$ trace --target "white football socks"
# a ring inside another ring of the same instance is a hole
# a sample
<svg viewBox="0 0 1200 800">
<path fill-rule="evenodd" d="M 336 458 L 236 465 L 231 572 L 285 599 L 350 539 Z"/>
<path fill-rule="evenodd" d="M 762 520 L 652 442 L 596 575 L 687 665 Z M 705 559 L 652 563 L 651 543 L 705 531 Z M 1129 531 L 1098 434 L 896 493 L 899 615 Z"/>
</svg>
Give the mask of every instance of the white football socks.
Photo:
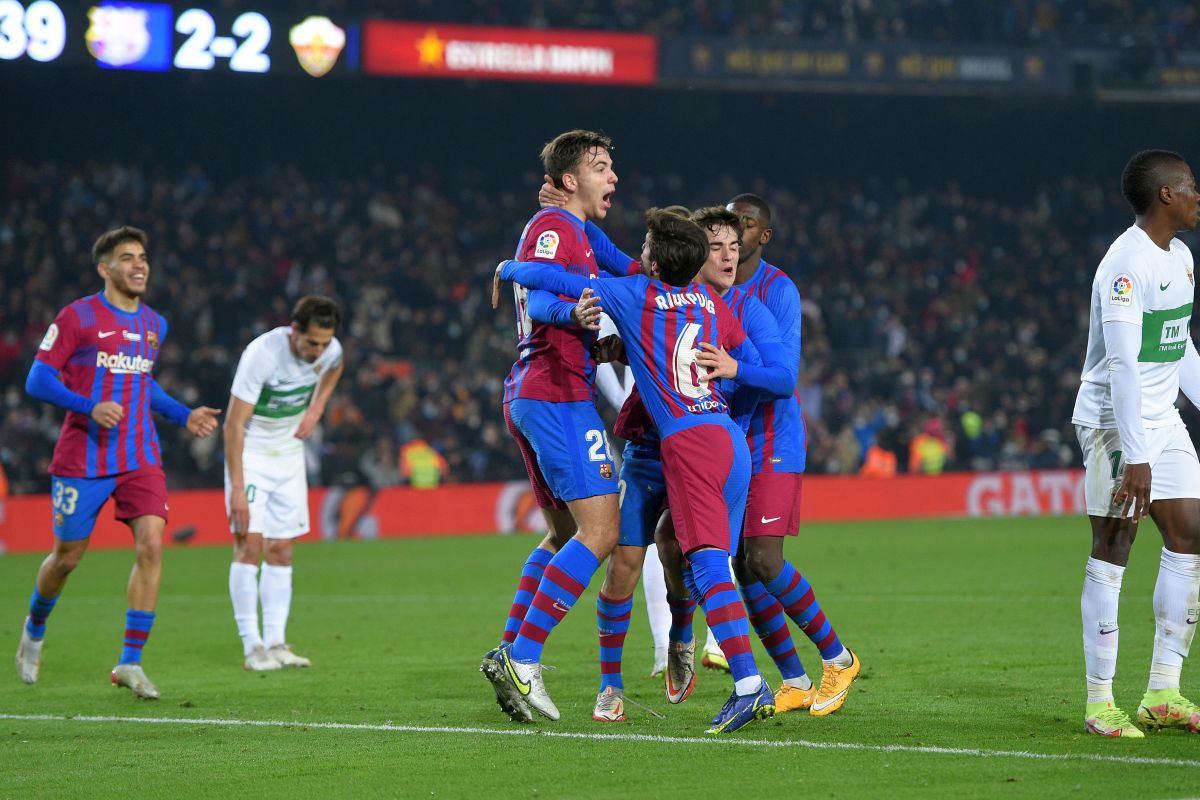
<svg viewBox="0 0 1200 800">
<path fill-rule="evenodd" d="M 292 594 L 292 567 L 263 564 L 259 587 L 263 616 L 263 639 L 268 649 L 286 642 L 286 627 L 288 619 Z"/>
<path fill-rule="evenodd" d="M 671 610 L 668 601 L 663 568 L 657 553 L 657 545 L 651 544 L 647 549 L 642 572 L 642 581 L 649 623 L 657 655 L 660 650 L 665 656 L 669 642 L 669 632 L 672 622 Z"/>
<path fill-rule="evenodd" d="M 1177 689 L 1180 685 L 1180 676 L 1184 660 L 1188 654 L 1195 630 L 1200 604 L 1197 597 L 1200 590 L 1200 555 L 1174 553 L 1163 547 L 1153 601 L 1156 623 L 1156 629 L 1148 690 Z"/>
<path fill-rule="evenodd" d="M 1090 557 L 1086 565 L 1081 601 L 1084 652 L 1088 703 L 1113 701 L 1112 684 L 1116 669 L 1119 631 L 1117 623 L 1119 598 L 1125 568 Z"/>
<path fill-rule="evenodd" d="M 243 644 L 244 655 L 248 656 L 256 647 L 264 645 L 259 632 L 258 605 L 258 596 L 259 592 L 257 584 L 258 566 L 234 561 L 230 566 L 229 581 L 229 590 L 238 632 Z"/>
</svg>

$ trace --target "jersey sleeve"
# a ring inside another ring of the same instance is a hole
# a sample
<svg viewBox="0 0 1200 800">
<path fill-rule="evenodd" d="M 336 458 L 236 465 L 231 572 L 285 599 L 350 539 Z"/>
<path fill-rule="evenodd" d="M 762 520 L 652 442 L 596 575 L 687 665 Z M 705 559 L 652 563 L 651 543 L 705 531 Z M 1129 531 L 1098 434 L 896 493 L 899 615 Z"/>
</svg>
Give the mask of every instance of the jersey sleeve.
<svg viewBox="0 0 1200 800">
<path fill-rule="evenodd" d="M 550 213 L 541 215 L 531 223 L 520 250 L 517 254 L 517 260 L 531 262 L 551 262 L 566 267 L 571 264 L 573 233 L 569 222 L 557 214 Z"/>
<path fill-rule="evenodd" d="M 1141 326 L 1146 299 L 1151 296 L 1153 289 L 1151 271 L 1134 248 L 1128 247 L 1109 254 L 1103 261 L 1097 277 L 1101 308 L 1101 322 L 1119 321 Z"/>
<path fill-rule="evenodd" d="M 746 332 L 721 298 L 713 296 L 717 320 L 719 345 L 727 351 L 731 352 L 743 343 L 747 337 Z"/>
<path fill-rule="evenodd" d="M 270 375 L 274 366 L 273 360 L 264 345 L 265 339 L 261 338 L 252 342 L 248 345 L 240 358 L 231 389 L 231 395 L 252 405 L 257 405 L 263 387 Z"/>
<path fill-rule="evenodd" d="M 45 363 L 60 371 L 76 351 L 81 337 L 81 328 L 78 316 L 72 308 L 69 306 L 62 309 L 48 328 L 39 346 L 36 359 Z"/>
<path fill-rule="evenodd" d="M 565 295 L 579 297 L 585 289 L 591 288 L 596 296 L 602 296 L 599 279 L 573 274 L 545 263 L 517 261 L 506 261 L 501 270 L 501 279 L 509 280 L 532 289 L 543 289 Z"/>
<path fill-rule="evenodd" d="M 798 372 L 801 353 L 801 306 L 799 292 L 792 280 L 785 274 L 780 274 L 767 289 L 765 300 L 765 308 L 773 318 L 778 333 L 778 337 L 784 348 L 785 363 L 793 367 Z M 758 300 L 751 296 L 750 301 Z"/>
<path fill-rule="evenodd" d="M 617 247 L 598 226 L 589 220 L 585 225 L 585 232 L 594 250 L 596 261 L 600 268 L 612 275 L 620 277 L 638 274 L 641 270 L 640 261 L 632 258 Z"/>
</svg>

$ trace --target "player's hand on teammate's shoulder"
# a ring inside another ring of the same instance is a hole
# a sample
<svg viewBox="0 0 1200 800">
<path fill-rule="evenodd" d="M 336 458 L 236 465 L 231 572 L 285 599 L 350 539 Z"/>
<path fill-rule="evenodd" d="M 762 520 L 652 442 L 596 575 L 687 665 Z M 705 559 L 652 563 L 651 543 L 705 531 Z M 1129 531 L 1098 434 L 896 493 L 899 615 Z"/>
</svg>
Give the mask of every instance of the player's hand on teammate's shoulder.
<svg viewBox="0 0 1200 800">
<path fill-rule="evenodd" d="M 579 327 L 589 330 L 599 331 L 600 326 L 600 318 L 603 310 L 599 303 L 599 298 L 595 296 L 591 289 L 585 289 L 578 300 L 572 315 L 575 322 Z"/>
<path fill-rule="evenodd" d="M 555 207 L 561 207 L 566 203 L 567 199 L 566 193 L 555 187 L 550 175 L 544 175 L 544 182 L 540 188 L 538 198 L 539 204 L 541 208 Z"/>
<path fill-rule="evenodd" d="M 708 372 L 701 372 L 700 381 L 709 381 L 724 378 L 736 378 L 738 371 L 738 362 L 722 348 L 718 348 L 708 342 L 700 342 L 702 350 L 698 350 L 695 359 L 696 364 Z"/>
<path fill-rule="evenodd" d="M 189 414 L 186 426 L 187 430 L 195 436 L 202 438 L 211 435 L 216 429 L 218 425 L 217 417 L 221 414 L 221 410 L 209 407 L 202 406 L 194 409 Z"/>
<path fill-rule="evenodd" d="M 626 360 L 625 347 L 622 339 L 614 334 L 597 340 L 592 347 L 592 357 L 598 363 L 609 363 L 622 362 Z"/>
<path fill-rule="evenodd" d="M 90 415 L 93 420 L 104 429 L 111 429 L 119 423 L 125 414 L 123 408 L 119 403 L 112 401 L 103 401 L 96 404 L 93 408 Z"/>
</svg>

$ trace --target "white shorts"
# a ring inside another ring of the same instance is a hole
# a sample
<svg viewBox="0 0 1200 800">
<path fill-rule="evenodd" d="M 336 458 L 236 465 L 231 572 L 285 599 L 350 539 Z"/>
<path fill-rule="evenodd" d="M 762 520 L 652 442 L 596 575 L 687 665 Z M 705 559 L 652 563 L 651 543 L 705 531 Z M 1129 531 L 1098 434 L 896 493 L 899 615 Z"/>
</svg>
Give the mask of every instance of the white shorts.
<svg viewBox="0 0 1200 800">
<path fill-rule="evenodd" d="M 281 458 L 258 456 L 243 452 L 243 475 L 249 507 L 249 532 L 260 533 L 267 539 L 293 539 L 308 533 L 310 529 L 306 470 L 304 458 Z M 229 510 L 230 490 L 230 478 L 226 466 L 225 481 L 225 495 L 227 514 Z"/>
<path fill-rule="evenodd" d="M 1151 501 L 1184 498 L 1200 498 L 1200 462 L 1186 427 L 1182 423 L 1172 426 L 1145 430 L 1152 476 Z M 1088 515 L 1103 517 L 1119 517 L 1121 505 L 1113 502 L 1114 495 L 1120 484 L 1125 463 L 1119 434 L 1116 429 L 1096 429 L 1076 425 L 1076 432 L 1083 455 L 1085 471 L 1085 501 Z"/>
</svg>

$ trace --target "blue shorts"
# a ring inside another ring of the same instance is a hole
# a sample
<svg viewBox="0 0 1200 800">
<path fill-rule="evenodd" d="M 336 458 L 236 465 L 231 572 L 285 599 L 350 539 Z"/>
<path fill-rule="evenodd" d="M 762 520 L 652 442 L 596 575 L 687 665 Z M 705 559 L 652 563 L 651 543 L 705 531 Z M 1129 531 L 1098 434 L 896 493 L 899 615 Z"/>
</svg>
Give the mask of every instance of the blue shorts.
<svg viewBox="0 0 1200 800">
<path fill-rule="evenodd" d="M 516 399 L 508 402 L 510 419 L 535 452 L 538 470 L 553 496 L 565 502 L 588 497 L 617 493 L 618 487 L 614 464 L 611 458 L 604 425 L 593 403 L 584 401 L 562 403 L 524 399 Z"/>
<path fill-rule="evenodd" d="M 54 536 L 64 541 L 86 540 L 92 534 L 97 516 L 110 497 L 114 498 L 116 506 L 115 516 L 118 521 L 126 521 L 145 515 L 152 515 L 167 519 L 167 494 L 165 476 L 161 467 L 145 467 L 116 475 L 95 478 L 51 476 L 51 492 Z"/>
<path fill-rule="evenodd" d="M 627 442 L 624 452 L 620 476 L 620 533 L 619 544 L 624 546 L 647 547 L 654 543 L 655 530 L 666 501 L 666 486 L 661 459 L 657 457 L 651 457 L 644 449 Z"/>
</svg>

